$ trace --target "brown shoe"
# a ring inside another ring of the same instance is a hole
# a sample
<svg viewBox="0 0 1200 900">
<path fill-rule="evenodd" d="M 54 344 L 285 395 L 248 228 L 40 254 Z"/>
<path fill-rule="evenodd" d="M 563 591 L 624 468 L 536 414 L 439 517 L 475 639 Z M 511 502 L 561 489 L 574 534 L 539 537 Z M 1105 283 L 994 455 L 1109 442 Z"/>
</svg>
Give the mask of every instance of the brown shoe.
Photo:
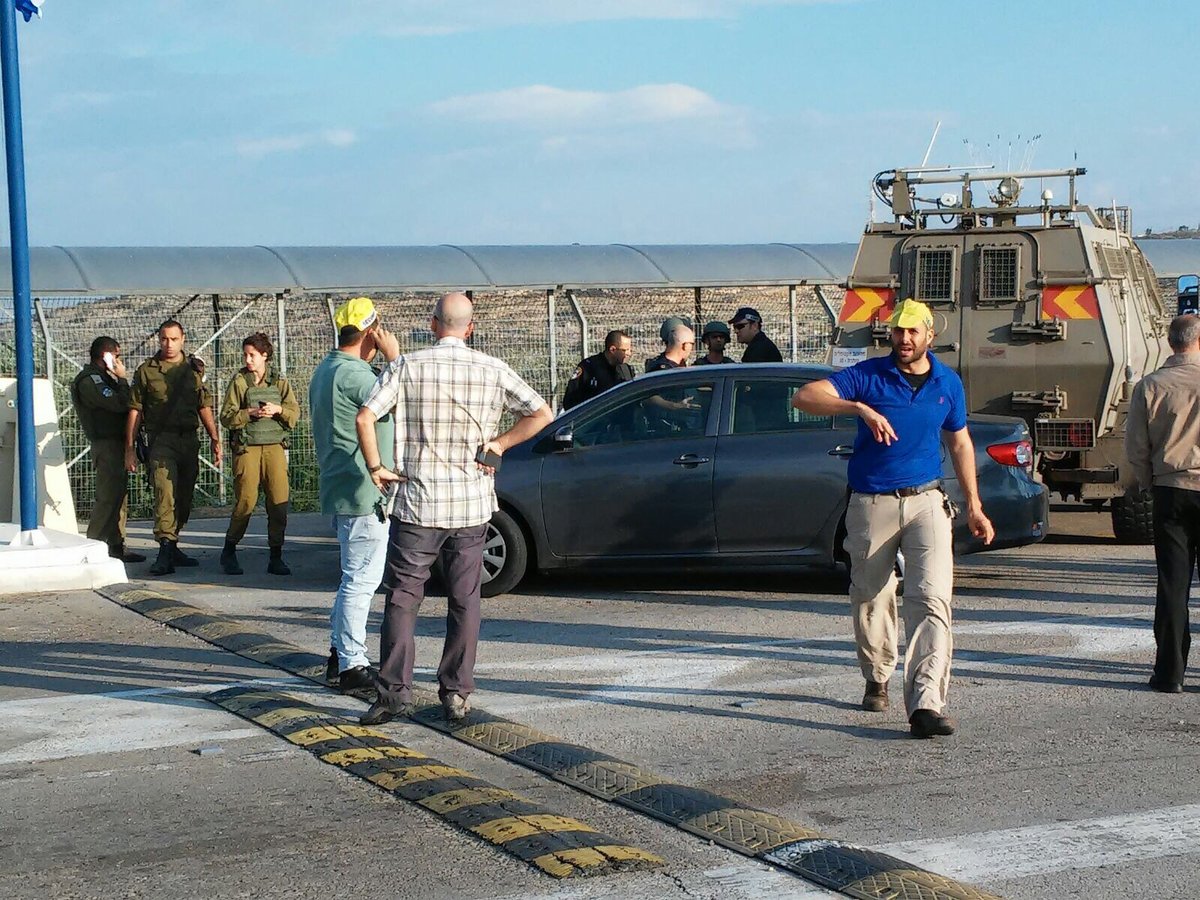
<svg viewBox="0 0 1200 900">
<path fill-rule="evenodd" d="M 951 718 L 940 714 L 928 709 L 919 709 L 910 716 L 910 732 L 914 738 L 927 738 L 952 735 L 955 731 L 955 723 Z"/>
<path fill-rule="evenodd" d="M 878 682 L 867 680 L 861 708 L 868 711 L 877 712 L 885 711 L 889 707 L 888 688 L 887 682 Z"/>
</svg>

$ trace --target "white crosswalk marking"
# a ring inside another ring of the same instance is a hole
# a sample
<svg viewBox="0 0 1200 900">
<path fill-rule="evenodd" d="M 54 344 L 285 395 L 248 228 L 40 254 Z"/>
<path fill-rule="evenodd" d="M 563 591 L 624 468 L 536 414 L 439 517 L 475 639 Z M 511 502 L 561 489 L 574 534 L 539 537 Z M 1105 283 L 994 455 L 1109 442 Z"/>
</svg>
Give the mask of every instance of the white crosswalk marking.
<svg viewBox="0 0 1200 900">
<path fill-rule="evenodd" d="M 1200 854 L 1200 803 L 1152 810 L 1139 813 L 971 834 L 931 841 L 900 842 L 874 848 L 949 877 L 975 883 L 1040 875 L 1070 869 L 1094 868 L 1176 855 Z"/>
</svg>

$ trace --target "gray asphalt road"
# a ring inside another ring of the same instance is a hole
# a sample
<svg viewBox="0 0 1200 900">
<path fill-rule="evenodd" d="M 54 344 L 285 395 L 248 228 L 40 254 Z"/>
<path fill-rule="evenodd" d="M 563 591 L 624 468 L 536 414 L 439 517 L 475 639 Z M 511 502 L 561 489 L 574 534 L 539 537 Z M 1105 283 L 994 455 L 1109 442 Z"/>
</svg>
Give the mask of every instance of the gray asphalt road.
<svg viewBox="0 0 1200 900">
<path fill-rule="evenodd" d="M 1113 545 L 1106 514 L 1058 510 L 1046 544 L 963 559 L 957 577 L 953 706 L 961 732 L 948 740 L 913 742 L 899 710 L 873 715 L 858 710 L 861 685 L 849 632 L 844 577 L 833 574 L 682 576 L 565 576 L 537 580 L 518 594 L 486 601 L 477 704 L 509 718 L 807 825 L 830 837 L 872 847 L 1011 898 L 1191 897 L 1200 878 L 1200 798 L 1197 693 L 1162 696 L 1144 689 L 1152 647 L 1153 564 L 1150 549 Z M 200 699 L 215 686 L 265 679 L 354 717 L 365 704 L 317 690 L 129 612 L 92 593 L 0 598 L 0 803 L 10 813 L 0 835 L 0 890 L 13 897 L 583 897 L 821 897 L 829 894 L 696 837 L 585 795 L 409 722 L 384 728 L 400 742 L 664 857 L 664 870 L 561 883 Z M 198 521 L 186 541 L 204 563 L 153 586 L 320 653 L 328 646 L 327 610 L 337 578 L 337 550 L 319 517 L 295 516 L 289 552 L 291 579 L 268 577 L 261 520 L 254 520 L 239 580 L 220 576 L 216 561 L 224 520 Z M 445 601 L 431 596 L 422 609 L 418 642 L 421 679 L 430 685 L 440 646 Z M 145 565 L 131 567 L 131 580 L 146 579 Z M 148 546 L 143 525 L 132 543 Z M 370 626 L 377 636 L 380 596 Z"/>
</svg>

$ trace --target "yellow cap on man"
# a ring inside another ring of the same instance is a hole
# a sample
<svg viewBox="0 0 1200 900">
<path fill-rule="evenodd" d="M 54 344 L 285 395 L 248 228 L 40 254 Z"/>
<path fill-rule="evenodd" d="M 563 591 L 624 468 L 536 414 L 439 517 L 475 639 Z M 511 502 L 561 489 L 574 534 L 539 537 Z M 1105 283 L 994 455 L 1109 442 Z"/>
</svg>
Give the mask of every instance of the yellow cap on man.
<svg viewBox="0 0 1200 900">
<path fill-rule="evenodd" d="M 923 325 L 931 329 L 934 323 L 933 314 L 927 305 L 911 298 L 906 298 L 896 305 L 887 323 L 894 328 L 915 328 Z"/>
<path fill-rule="evenodd" d="M 334 316 L 334 323 L 339 332 L 350 325 L 360 331 L 365 331 L 378 321 L 378 313 L 371 299 L 364 296 L 351 299 L 336 309 Z"/>
</svg>

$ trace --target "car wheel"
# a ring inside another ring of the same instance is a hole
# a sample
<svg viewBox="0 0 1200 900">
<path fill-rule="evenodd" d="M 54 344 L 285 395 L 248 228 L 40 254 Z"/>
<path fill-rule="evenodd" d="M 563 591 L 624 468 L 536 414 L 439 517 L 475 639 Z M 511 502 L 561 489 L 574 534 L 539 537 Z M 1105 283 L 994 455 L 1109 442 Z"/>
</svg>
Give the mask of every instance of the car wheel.
<svg viewBox="0 0 1200 900">
<path fill-rule="evenodd" d="M 1111 506 L 1111 514 L 1114 534 L 1118 542 L 1124 544 L 1150 544 L 1154 543 L 1153 520 L 1153 496 L 1151 491 L 1129 492 L 1121 497 L 1113 498 Z"/>
<path fill-rule="evenodd" d="M 508 592 L 518 584 L 525 575 L 528 562 L 528 547 L 524 532 L 512 516 L 502 509 L 493 514 L 485 533 L 481 587 L 482 596 L 491 597 Z"/>
</svg>

